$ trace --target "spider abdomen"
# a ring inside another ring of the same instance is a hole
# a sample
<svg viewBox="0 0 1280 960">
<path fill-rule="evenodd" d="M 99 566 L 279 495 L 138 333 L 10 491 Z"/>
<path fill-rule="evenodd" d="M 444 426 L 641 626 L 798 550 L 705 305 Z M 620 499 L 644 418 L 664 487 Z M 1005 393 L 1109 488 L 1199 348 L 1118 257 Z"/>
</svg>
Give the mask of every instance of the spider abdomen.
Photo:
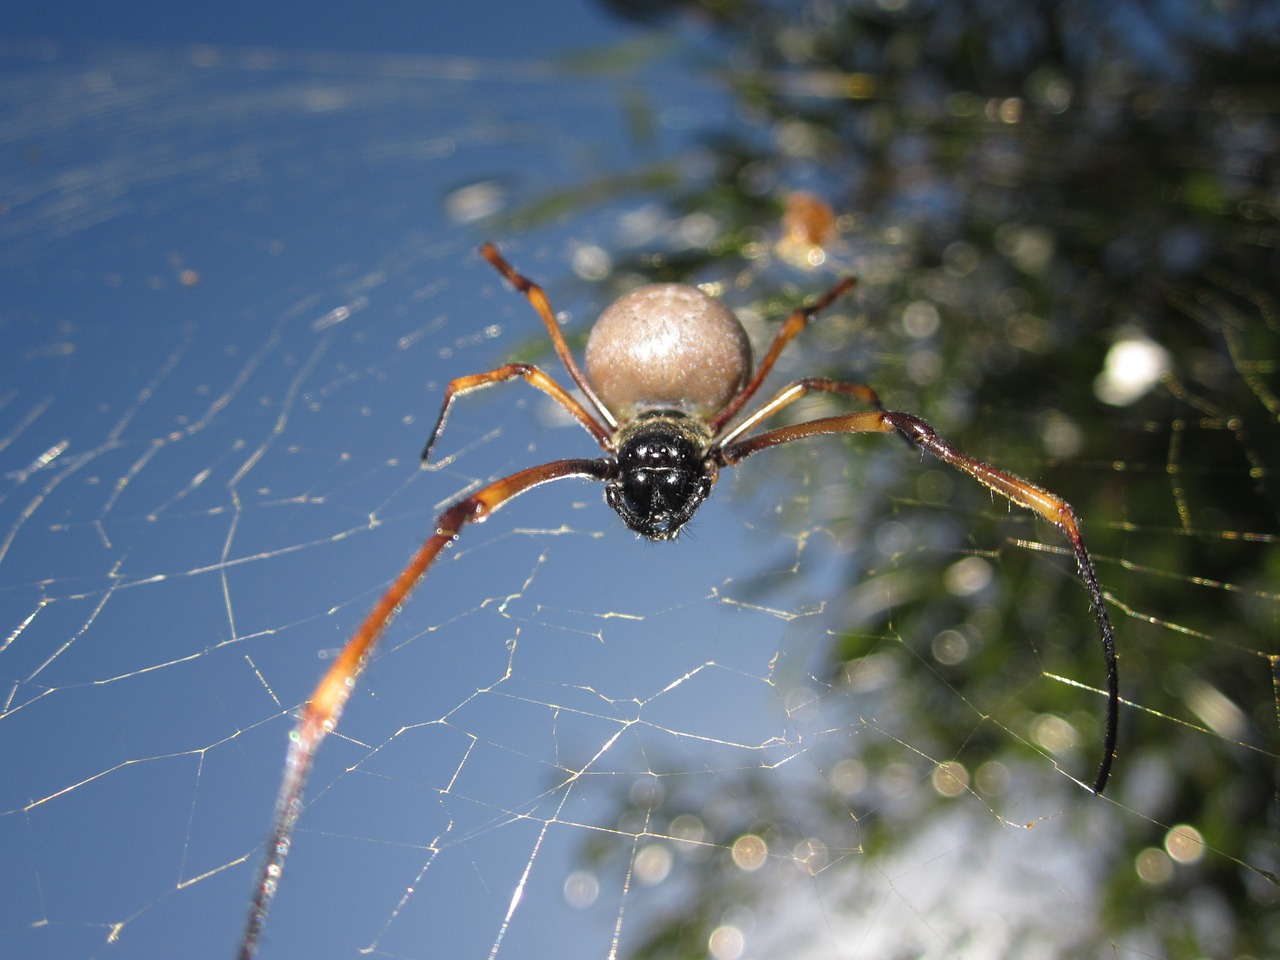
<svg viewBox="0 0 1280 960">
<path fill-rule="evenodd" d="M 715 415 L 745 387 L 753 366 L 750 342 L 739 320 L 724 304 L 695 287 L 681 284 L 654 284 L 640 287 L 621 297 L 603 311 L 589 335 L 585 358 L 587 374 L 603 404 L 622 422 L 644 409 L 669 408 L 701 419 Z"/>
</svg>

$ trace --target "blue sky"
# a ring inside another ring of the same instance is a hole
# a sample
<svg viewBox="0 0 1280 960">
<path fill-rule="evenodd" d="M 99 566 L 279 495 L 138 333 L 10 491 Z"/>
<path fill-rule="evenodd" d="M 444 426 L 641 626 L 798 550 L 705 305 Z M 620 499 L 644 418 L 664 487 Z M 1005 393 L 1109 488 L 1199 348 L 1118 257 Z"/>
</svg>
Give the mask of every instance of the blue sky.
<svg viewBox="0 0 1280 960">
<path fill-rule="evenodd" d="M 537 58 L 618 40 L 628 29 L 590 0 L 555 0 L 533 3 L 516 0 L 480 0 L 473 2 L 387 0 L 359 3 L 348 0 L 319 0 L 305 4 L 243 0 L 221 3 L 73 0 L 56 3 L 20 2 L 0 11 L 0 36 L 162 43 L 205 43 L 223 46 L 263 45 L 278 48 L 453 55 L 499 58 Z"/>
<path fill-rule="evenodd" d="M 480 240 L 495 239 L 581 326 L 600 298 L 567 267 L 581 243 L 611 247 L 621 207 L 588 208 L 519 234 L 449 218 L 450 192 L 480 181 L 517 204 L 635 162 L 626 119 L 630 76 L 583 81 L 548 71 L 402 72 L 387 51 L 535 61 L 631 35 L 586 4 L 562 3 L 554 21 L 526 4 L 468 5 L 346 24 L 347 6 L 327 19 L 306 6 L 306 29 L 259 7 L 68 5 L 5 12 L 2 33 L 75 42 L 5 48 L 0 81 L 21 92 L 0 104 L 9 147 L 0 158 L 6 209 L 0 225 L 4 394 L 0 395 L 0 630 L 7 701 L 0 715 L 0 850 L 0 951 L 29 959 L 156 958 L 182 942 L 186 957 L 228 957 L 242 925 L 296 708 L 375 597 L 415 549 L 441 505 L 484 480 L 545 459 L 594 453 L 589 436 L 561 427 L 523 383 L 458 406 L 433 473 L 415 463 L 448 378 L 490 368 L 543 335 L 535 314 L 475 253 Z M 516 956 L 558 956 L 557 931 L 584 943 L 608 941 L 619 907 L 607 881 L 599 910 L 567 913 L 560 886 L 586 833 L 563 824 L 596 816 L 577 790 L 546 792 L 559 758 L 583 766 L 634 706 L 711 659 L 738 664 L 732 676 L 716 669 L 644 711 L 671 730 L 696 727 L 702 684 L 736 686 L 780 709 L 766 678 L 777 641 L 710 629 L 718 605 L 699 569 L 721 584 L 735 541 L 709 535 L 676 552 L 639 549 L 592 486 L 573 481 L 524 497 L 463 540 L 406 609 L 321 758 L 287 885 L 268 924 L 269 957 L 344 955 L 374 938 L 396 955 L 487 956 L 522 871 L 537 858 L 508 941 Z M 720 122 L 721 94 L 668 74 L 649 88 L 660 125 L 673 103 L 683 125 Z M 607 751 L 602 786 L 629 782 L 634 740 Z M 247 47 L 300 50 L 285 66 L 238 56 Z M 416 880 L 436 839 L 443 851 L 429 874 Z M 341 49 L 342 68 L 306 52 Z M 186 56 L 191 43 L 209 44 L 220 56 Z M 710 532 L 728 500 L 704 509 Z M 397 910 L 406 884 L 424 892 Z M 536 817 L 556 826 L 537 844 Z M 619 582 L 583 575 L 605 566 Z M 679 144 L 683 126 L 658 141 Z"/>
</svg>

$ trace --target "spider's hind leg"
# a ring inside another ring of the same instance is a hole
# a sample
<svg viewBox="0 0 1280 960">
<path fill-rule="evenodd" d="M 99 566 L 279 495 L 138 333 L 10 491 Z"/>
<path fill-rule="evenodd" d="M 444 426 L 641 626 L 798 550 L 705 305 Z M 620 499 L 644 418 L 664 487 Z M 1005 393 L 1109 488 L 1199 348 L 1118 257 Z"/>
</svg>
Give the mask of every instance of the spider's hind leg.
<svg viewBox="0 0 1280 960">
<path fill-rule="evenodd" d="M 610 433 L 571 395 L 539 368 L 526 363 L 511 363 L 487 372 L 456 378 L 448 384 L 437 423 L 421 454 L 421 463 L 427 464 L 436 443 L 443 432 L 451 407 L 457 398 L 473 391 L 520 377 L 555 400 L 593 436 L 603 449 L 608 450 Z"/>
<path fill-rule="evenodd" d="M 766 378 L 786 346 L 820 313 L 826 309 L 838 298 L 856 286 L 856 278 L 844 277 L 811 305 L 794 310 L 779 329 L 773 341 L 748 384 L 709 422 L 714 433 L 719 433 L 755 394 Z"/>
<path fill-rule="evenodd" d="M 544 323 L 555 350 L 564 367 L 604 424 L 611 430 L 618 426 L 616 419 L 599 398 L 592 386 L 576 363 L 565 339 L 546 294 L 540 286 L 519 272 L 501 255 L 493 244 L 487 242 L 480 247 L 480 254 L 519 291 L 523 294 Z"/>
</svg>

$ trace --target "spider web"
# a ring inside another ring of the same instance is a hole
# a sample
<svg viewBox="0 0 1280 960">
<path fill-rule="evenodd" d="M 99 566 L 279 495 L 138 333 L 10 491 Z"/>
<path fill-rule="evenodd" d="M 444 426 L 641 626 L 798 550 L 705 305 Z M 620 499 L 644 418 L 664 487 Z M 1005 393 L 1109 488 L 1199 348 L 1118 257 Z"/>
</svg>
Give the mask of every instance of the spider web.
<svg viewBox="0 0 1280 960">
<path fill-rule="evenodd" d="M 1243 423 L 1274 431 L 1276 316 L 1263 295 L 1229 286 L 1185 304 L 1187 327 L 1231 342 L 1213 376 L 1238 405 L 1215 407 L 1185 381 L 1166 380 L 1179 413 L 1154 422 L 1117 408 L 1102 457 L 1072 459 L 1071 429 L 1048 408 L 977 412 L 1009 421 L 972 452 L 1039 479 L 1073 500 L 1094 486 L 1115 491 L 1114 520 L 1087 527 L 1118 624 L 1127 704 L 1115 792 L 1100 802 L 1085 791 L 1101 740 L 1101 654 L 1075 659 L 1093 629 L 1058 534 L 881 439 L 818 442 L 729 471 L 678 546 L 634 542 L 590 486 L 570 480 L 533 492 L 466 533 L 397 619 L 321 752 L 263 956 L 609 957 L 657 951 L 671 917 L 709 932 L 703 949 L 714 958 L 1061 955 L 1099 941 L 1140 956 L 1151 942 L 1113 937 L 1099 920 L 1107 855 L 1122 851 L 1157 902 L 1193 869 L 1230 873 L 1252 891 L 1254 914 L 1211 900 L 1183 921 L 1229 954 L 1238 926 L 1274 910 L 1274 846 L 1250 846 L 1211 823 L 1183 824 L 1157 743 L 1189 743 L 1184 760 L 1275 770 L 1275 523 L 1241 527 L 1215 489 L 1265 504 L 1265 444 L 1240 442 Z M 646 185 L 705 161 L 693 136 L 729 110 L 719 86 L 666 68 L 646 77 L 640 123 L 635 82 L 575 75 L 548 65 L 100 50 L 83 59 L 10 49 L 4 234 L 6 376 L 0 389 L 3 817 L 5 952 L 28 957 L 230 955 L 240 933 L 292 722 L 319 674 L 449 502 L 492 478 L 556 457 L 593 455 L 591 439 L 536 393 L 516 384 L 458 406 L 431 471 L 415 462 L 447 379 L 527 354 L 552 367 L 535 316 L 473 252 L 492 235 L 579 331 L 606 299 L 600 259 L 663 221 Z M 797 376 L 839 341 L 896 407 L 921 409 L 920 313 L 884 325 L 848 305 L 795 347 L 779 377 Z M 1023 647 L 1008 659 L 1015 688 L 964 684 L 958 673 L 993 616 L 1014 606 Z M 1200 593 L 1212 618 L 1162 617 L 1161 594 Z M 1060 439 L 1047 456 L 1001 442 L 1029 432 Z M 924 670 L 923 700 L 905 699 L 898 681 Z M 917 713 L 937 710 L 950 724 L 922 728 Z M 873 285 L 880 253 L 856 261 Z M 1158 497 L 1134 478 L 1167 476 Z M 524 226 L 485 218 L 520 209 Z M 1222 672 L 1247 678 L 1224 694 Z"/>
</svg>

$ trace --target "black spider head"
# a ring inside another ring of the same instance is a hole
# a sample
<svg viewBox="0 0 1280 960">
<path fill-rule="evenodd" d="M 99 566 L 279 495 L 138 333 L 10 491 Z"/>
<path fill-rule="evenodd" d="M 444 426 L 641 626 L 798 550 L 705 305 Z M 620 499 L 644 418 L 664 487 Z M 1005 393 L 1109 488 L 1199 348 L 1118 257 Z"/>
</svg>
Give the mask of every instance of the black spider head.
<svg viewBox="0 0 1280 960">
<path fill-rule="evenodd" d="M 672 540 L 710 493 L 714 480 L 714 469 L 705 456 L 706 438 L 698 422 L 680 412 L 660 411 L 643 414 L 623 428 L 616 456 L 618 467 L 616 475 L 605 484 L 605 499 L 631 530 L 651 540 Z"/>
</svg>

